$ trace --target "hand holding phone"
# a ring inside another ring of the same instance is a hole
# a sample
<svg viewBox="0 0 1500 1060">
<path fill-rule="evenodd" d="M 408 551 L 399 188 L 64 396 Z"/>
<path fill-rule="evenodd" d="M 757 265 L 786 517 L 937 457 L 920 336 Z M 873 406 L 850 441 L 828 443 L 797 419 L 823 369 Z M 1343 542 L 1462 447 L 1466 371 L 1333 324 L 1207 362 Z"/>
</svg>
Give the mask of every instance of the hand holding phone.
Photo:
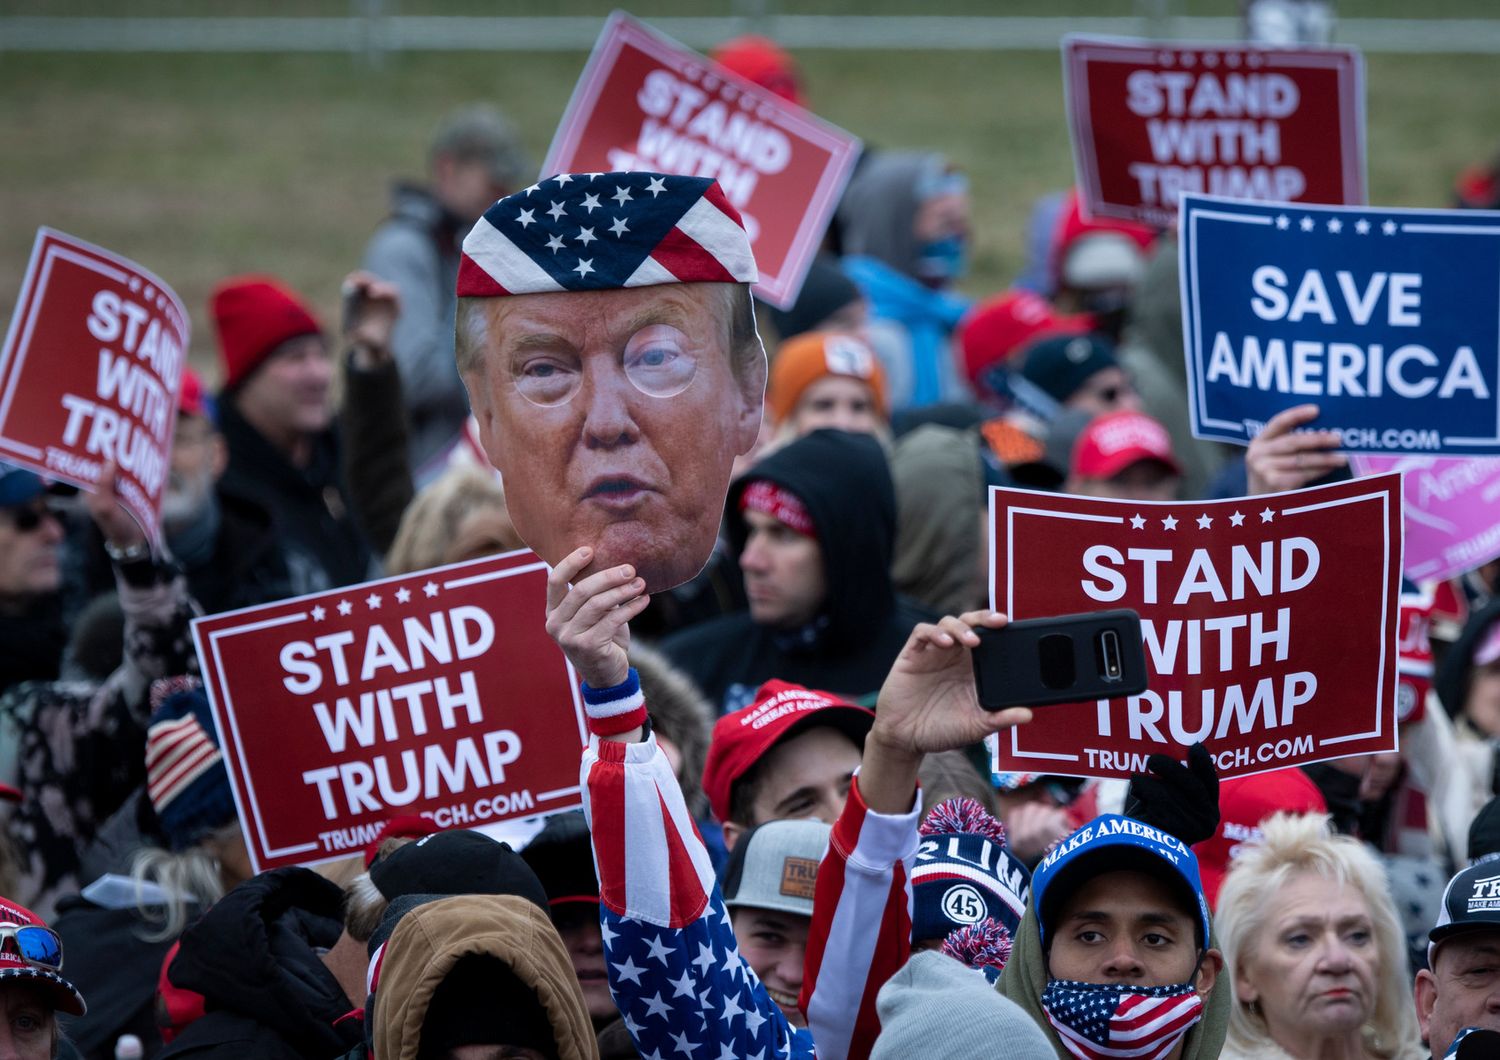
<svg viewBox="0 0 1500 1060">
<path fill-rule="evenodd" d="M 978 629 L 980 643 L 972 652 L 974 676 L 979 704 L 986 710 L 995 711 L 1016 706 L 1043 706 L 1141 694 L 1148 686 L 1139 615 L 1132 610 L 1122 609 L 1011 622 L 998 629 Z"/>
</svg>

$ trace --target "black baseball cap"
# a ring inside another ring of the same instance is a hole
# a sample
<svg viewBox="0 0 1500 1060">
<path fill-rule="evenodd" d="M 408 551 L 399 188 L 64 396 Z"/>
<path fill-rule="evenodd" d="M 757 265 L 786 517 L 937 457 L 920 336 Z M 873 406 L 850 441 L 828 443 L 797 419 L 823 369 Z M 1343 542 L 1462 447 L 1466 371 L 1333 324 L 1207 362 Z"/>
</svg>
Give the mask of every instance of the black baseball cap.
<svg viewBox="0 0 1500 1060">
<path fill-rule="evenodd" d="M 551 907 L 573 904 L 598 905 L 600 888 L 596 873 L 589 831 L 582 812 L 568 812 L 551 816 L 544 827 L 523 850 L 520 856 L 535 873 L 543 887 Z"/>
<path fill-rule="evenodd" d="M 520 856 L 507 845 L 474 831 L 457 830 L 436 833 L 411 842 L 377 860 L 369 870 L 370 880 L 389 902 L 408 895 L 450 896 L 471 894 L 514 895 L 532 902 L 544 911 L 548 910 L 547 895 L 536 875 Z"/>
<path fill-rule="evenodd" d="M 1457 935 L 1486 931 L 1500 934 L 1500 861 L 1486 860 L 1462 870 L 1450 880 L 1443 894 L 1441 911 L 1437 923 L 1429 933 L 1428 959 L 1430 964 L 1440 943 Z"/>
</svg>

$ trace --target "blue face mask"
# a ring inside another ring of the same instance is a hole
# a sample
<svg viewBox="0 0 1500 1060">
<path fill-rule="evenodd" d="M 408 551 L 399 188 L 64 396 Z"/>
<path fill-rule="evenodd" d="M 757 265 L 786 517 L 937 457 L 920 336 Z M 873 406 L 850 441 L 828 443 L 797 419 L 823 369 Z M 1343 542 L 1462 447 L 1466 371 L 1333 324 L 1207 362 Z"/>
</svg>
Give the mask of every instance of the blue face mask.
<svg viewBox="0 0 1500 1060">
<path fill-rule="evenodd" d="M 1041 1006 L 1060 1043 L 1074 1056 L 1091 1060 L 1104 1056 L 1128 1055 L 1139 1060 L 1159 1060 L 1167 1055 L 1203 1016 L 1204 1004 L 1191 982 L 1155 987 L 1134 988 L 1123 984 L 1096 984 L 1050 979 L 1041 997 Z"/>
<path fill-rule="evenodd" d="M 962 277 L 966 269 L 967 259 L 967 239 L 960 235 L 951 235 L 942 239 L 927 242 L 918 248 L 916 271 L 918 278 L 929 286 L 938 287 L 944 286 Z"/>
</svg>

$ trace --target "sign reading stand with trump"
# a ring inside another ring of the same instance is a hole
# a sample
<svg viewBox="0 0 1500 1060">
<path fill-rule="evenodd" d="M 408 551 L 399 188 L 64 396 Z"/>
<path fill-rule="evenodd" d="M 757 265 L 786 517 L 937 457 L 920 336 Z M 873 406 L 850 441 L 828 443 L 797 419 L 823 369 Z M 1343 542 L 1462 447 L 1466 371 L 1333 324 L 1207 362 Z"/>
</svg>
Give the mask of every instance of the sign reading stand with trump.
<svg viewBox="0 0 1500 1060">
<path fill-rule="evenodd" d="M 1122 778 L 1143 770 L 1150 753 L 1167 753 L 1181 761 L 1192 743 L 1206 743 L 1223 778 L 1343 757 L 1396 750 L 1397 635 L 1402 543 L 1400 477 L 1388 475 L 1295 492 L 1212 502 L 1141 503 L 1003 489 L 991 490 L 992 606 L 1016 620 L 1129 607 L 1141 615 L 1149 688 L 1139 696 L 1039 708 L 1030 724 L 999 734 L 995 770 Z"/>
<path fill-rule="evenodd" d="M 1365 202 L 1364 84 L 1361 55 L 1352 48 L 1277 49 L 1235 44 L 1188 44 L 1071 36 L 1063 41 L 1065 92 L 1079 186 L 1088 214 L 1166 225 L 1175 220 L 1179 196 L 1187 191 L 1235 198 L 1347 204 Z"/>
<path fill-rule="evenodd" d="M 1342 448 L 1351 452 L 1473 456 L 1500 454 L 1500 213 L 1329 207 L 1237 202 L 1187 195 L 1182 200 L 1179 253 L 1191 426 L 1196 437 L 1248 444 L 1276 412 L 1311 401 L 1321 410 L 1313 426 L 1340 431 Z"/>
<path fill-rule="evenodd" d="M 167 482 L 183 359 L 189 340 L 189 317 L 176 294 L 148 270 L 107 250 L 47 228 L 40 228 L 0 359 L 0 458 L 86 489 L 93 489 L 109 461 L 119 468 L 119 492 L 124 505 L 152 541 L 159 540 L 159 510 Z"/>
<path fill-rule="evenodd" d="M 522 551 L 198 619 L 193 634 L 250 856 L 257 871 L 293 864 L 313 864 L 359 853 L 388 818 L 407 813 L 430 817 L 436 828 L 481 826 L 580 806 L 578 762 L 587 731 L 572 667 L 544 630 L 547 569 L 533 553 Z"/>
<path fill-rule="evenodd" d="M 609 18 L 576 87 L 544 163 L 543 174 L 635 170 L 714 178 L 746 223 L 760 275 L 755 293 L 780 308 L 789 308 L 795 300 L 856 159 L 861 141 L 804 109 L 750 83 L 620 11 Z"/>
</svg>

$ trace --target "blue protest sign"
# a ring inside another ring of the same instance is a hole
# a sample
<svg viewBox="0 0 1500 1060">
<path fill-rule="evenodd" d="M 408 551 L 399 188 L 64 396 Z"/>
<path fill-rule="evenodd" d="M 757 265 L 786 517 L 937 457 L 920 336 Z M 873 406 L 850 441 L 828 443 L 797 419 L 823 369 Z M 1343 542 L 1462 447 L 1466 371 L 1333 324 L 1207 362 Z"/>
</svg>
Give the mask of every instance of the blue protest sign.
<svg viewBox="0 0 1500 1060">
<path fill-rule="evenodd" d="M 1180 277 L 1192 430 L 1196 437 L 1247 444 L 1276 412 L 1310 401 L 1321 408 L 1315 427 L 1340 430 L 1346 451 L 1470 456 L 1500 453 L 1500 213 L 1258 203 L 1184 194 L 1180 219 Z"/>
</svg>

